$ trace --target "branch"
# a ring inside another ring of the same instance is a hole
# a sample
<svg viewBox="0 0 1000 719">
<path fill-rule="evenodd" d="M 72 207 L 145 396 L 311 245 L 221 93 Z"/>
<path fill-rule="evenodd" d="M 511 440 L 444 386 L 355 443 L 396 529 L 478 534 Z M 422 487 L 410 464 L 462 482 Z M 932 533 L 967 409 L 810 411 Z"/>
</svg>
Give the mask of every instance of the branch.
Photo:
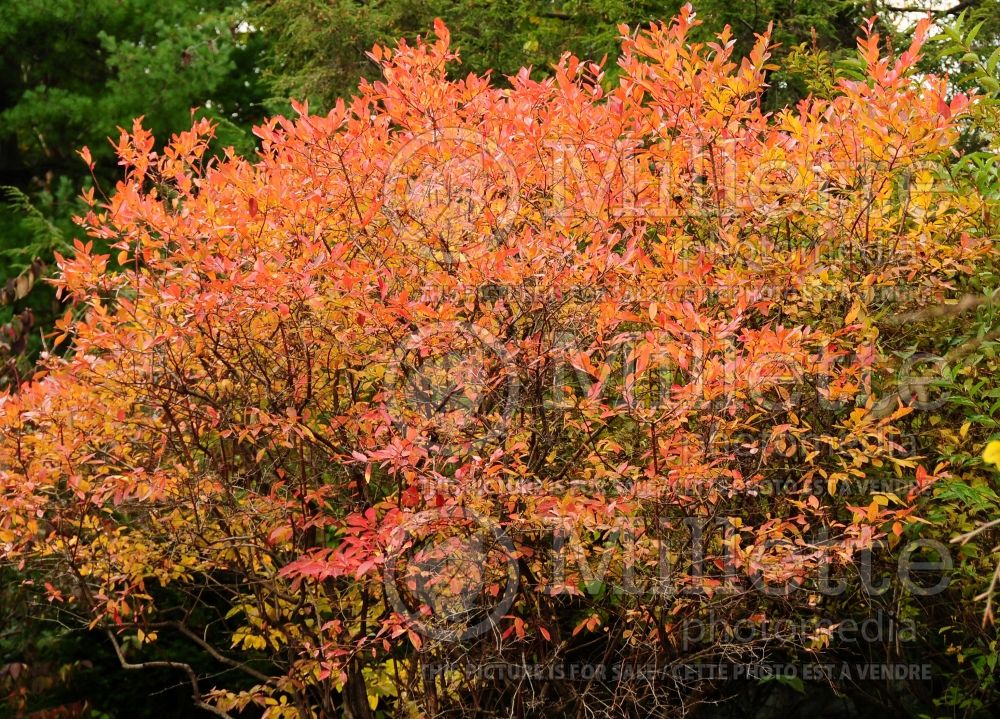
<svg viewBox="0 0 1000 719">
<path fill-rule="evenodd" d="M 976 4 L 979 0 L 964 0 L 949 8 L 937 9 L 915 6 L 896 6 L 887 5 L 883 8 L 888 11 L 902 13 L 930 13 L 934 15 L 954 15 Z"/>
<path fill-rule="evenodd" d="M 973 530 L 952 539 L 951 542 L 956 543 L 965 544 L 973 538 L 987 530 L 1000 525 L 1000 519 L 994 519 L 980 526 Z"/>
<path fill-rule="evenodd" d="M 986 606 L 983 617 L 983 627 L 994 622 L 993 608 L 993 599 L 1000 581 L 1000 562 L 998 562 L 994 571 L 989 585 L 986 591 L 975 597 L 976 601 L 986 600 Z M 1000 526 L 1000 517 L 983 524 L 971 531 L 952 539 L 951 543 L 965 544 L 977 536 L 994 527 Z M 994 554 L 1000 550 L 1000 545 L 993 550 Z"/>
<path fill-rule="evenodd" d="M 197 676 L 192 667 L 187 663 L 172 661 L 152 661 L 137 663 L 131 663 L 126 659 L 118 642 L 110 629 L 106 629 L 106 633 L 113 646 L 121 667 L 126 670 L 138 670 L 163 668 L 178 669 L 187 674 L 192 688 L 192 698 L 195 706 L 223 719 L 233 719 L 229 714 L 205 702 L 200 691 Z"/>
<path fill-rule="evenodd" d="M 954 362 L 963 358 L 985 343 L 1000 339 L 1000 328 L 993 330 L 982 337 L 971 339 L 955 347 L 947 353 L 942 359 L 943 364 Z M 913 392 L 911 383 L 907 383 L 898 390 L 877 403 L 872 411 L 872 416 L 877 419 L 883 419 L 893 413 L 901 404 L 905 404 L 903 392 Z"/>
<path fill-rule="evenodd" d="M 270 683 L 271 677 L 245 664 L 230 658 L 222 654 L 205 640 L 180 621 L 166 621 L 151 624 L 150 626 L 161 627 L 170 627 L 174 628 L 200 647 L 214 659 L 223 664 L 242 671 L 252 677 L 264 683 Z"/>
</svg>

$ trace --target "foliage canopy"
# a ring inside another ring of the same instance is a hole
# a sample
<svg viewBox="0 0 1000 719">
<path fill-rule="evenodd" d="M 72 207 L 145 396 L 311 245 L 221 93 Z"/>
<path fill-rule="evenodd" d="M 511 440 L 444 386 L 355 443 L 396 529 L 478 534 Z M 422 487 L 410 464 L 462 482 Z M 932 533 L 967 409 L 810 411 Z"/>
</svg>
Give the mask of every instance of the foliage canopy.
<svg viewBox="0 0 1000 719">
<path fill-rule="evenodd" d="M 707 615 L 760 623 L 811 611 L 824 573 L 854 573 L 882 539 L 897 553 L 922 530 L 918 501 L 948 477 L 948 467 L 902 445 L 906 427 L 929 403 L 907 353 L 912 338 L 900 320 L 958 298 L 980 266 L 995 261 L 993 202 L 952 154 L 971 100 L 937 76 L 915 74 L 928 22 L 897 57 L 886 54 L 871 23 L 859 42 L 862 79 L 839 78 L 831 98 L 813 97 L 772 114 L 764 111 L 771 38 L 762 34 L 742 58 L 728 29 L 708 43 L 691 41 L 696 21 L 686 6 L 673 21 L 622 34 L 617 83 L 602 87 L 604 67 L 567 54 L 544 80 L 520 71 L 504 89 L 478 74 L 452 78 L 450 32 L 438 21 L 433 38 L 371 50 L 382 76 L 326 113 L 273 118 L 254 129 L 262 147 L 255 157 L 210 156 L 213 122 L 203 118 L 159 149 L 139 120 L 115 144 L 125 174 L 107 200 L 88 189 L 81 224 L 92 237 L 59 261 L 58 293 L 84 309 L 56 323 L 66 354 L 46 357 L 35 379 L 0 399 L 0 559 L 28 574 L 60 619 L 106 633 L 125 667 L 182 671 L 198 706 L 227 717 L 254 706 L 267 717 L 370 716 L 377 705 L 402 716 L 472 705 L 485 713 L 515 698 L 511 687 L 483 682 L 475 666 L 525 658 L 550 666 L 597 644 L 605 656 L 636 665 L 678 660 L 681 622 Z M 636 678 L 539 699 L 570 713 L 584 701 L 618 713 L 678 701 L 675 689 Z M 155 655 L 165 635 L 182 638 L 249 679 L 249 687 L 210 682 L 184 662 Z M 706 659 L 744 659 L 770 645 L 768 637 L 743 645 L 710 642 L 698 650 Z M 456 653 L 470 663 L 437 675 L 426 670 Z M 713 684 L 704 679 L 679 700 L 695 704 Z M 807 646 L 829 648 L 818 629 Z"/>
</svg>

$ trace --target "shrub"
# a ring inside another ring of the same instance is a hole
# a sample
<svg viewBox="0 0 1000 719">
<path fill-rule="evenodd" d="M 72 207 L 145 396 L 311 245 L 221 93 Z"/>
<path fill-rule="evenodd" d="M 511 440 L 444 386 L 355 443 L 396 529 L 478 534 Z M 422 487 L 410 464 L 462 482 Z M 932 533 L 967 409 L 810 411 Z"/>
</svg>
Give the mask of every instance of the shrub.
<svg viewBox="0 0 1000 719">
<path fill-rule="evenodd" d="M 884 541 L 905 577 L 911 551 L 902 552 L 920 499 L 948 470 L 904 441 L 911 413 L 935 407 L 910 348 L 912 318 L 955 297 L 973 266 L 994 253 L 987 200 L 950 163 L 957 122 L 970 103 L 939 78 L 912 74 L 928 25 L 898 58 L 884 56 L 870 25 L 858 44 L 864 79 L 840 80 L 834 95 L 765 115 L 768 37 L 737 60 L 727 31 L 708 45 L 689 43 L 690 8 L 671 22 L 622 35 L 621 80 L 605 89 L 600 66 L 564 56 L 551 79 L 535 81 L 525 69 L 500 90 L 478 75 L 449 81 L 444 68 L 456 59 L 443 24 L 430 40 L 371 51 L 384 76 L 326 114 L 272 119 L 255 130 L 262 143 L 258 157 L 205 160 L 212 125 L 201 121 L 158 153 L 138 122 L 116 145 L 125 173 L 109 200 L 87 194 L 91 212 L 79 220 L 93 238 L 59 261 L 58 291 L 76 303 L 58 327 L 71 352 L 49 357 L 33 381 L 0 398 L 0 558 L 44 575 L 45 597 L 62 619 L 105 632 L 125 667 L 172 670 L 191 683 L 195 704 L 224 716 L 256 706 L 268 717 L 466 712 L 487 714 L 511 702 L 523 714 L 588 705 L 610 713 L 704 699 L 720 677 L 677 674 L 678 662 L 747 663 L 829 646 L 830 628 L 812 624 L 761 631 L 837 603 L 838 583 L 871 565 L 871 552 Z M 217 662 L 250 676 L 250 690 L 210 679 L 156 649 L 165 634 L 184 637 Z M 531 665 L 543 672 L 530 694 L 490 668 Z M 753 628 L 753 639 L 685 634 L 696 622 Z M 108 272 L 110 246 L 124 272 Z M 559 675 L 586 662 L 578 678 Z"/>
</svg>

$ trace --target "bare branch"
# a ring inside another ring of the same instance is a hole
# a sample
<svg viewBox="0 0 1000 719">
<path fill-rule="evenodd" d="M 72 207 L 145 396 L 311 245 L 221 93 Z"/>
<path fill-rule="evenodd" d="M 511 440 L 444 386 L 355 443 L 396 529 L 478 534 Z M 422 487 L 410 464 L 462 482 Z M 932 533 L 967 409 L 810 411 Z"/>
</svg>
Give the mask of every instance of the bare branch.
<svg viewBox="0 0 1000 719">
<path fill-rule="evenodd" d="M 131 663 L 126 659 L 119 643 L 111 630 L 107 628 L 106 633 L 111 642 L 121 667 L 126 670 L 139 670 L 165 668 L 176 669 L 182 671 L 187 675 L 192 688 L 192 700 L 197 707 L 223 719 L 233 719 L 229 714 L 204 701 L 199 686 L 197 676 L 192 667 L 188 663 L 172 661 L 152 661 L 137 663 Z"/>
</svg>

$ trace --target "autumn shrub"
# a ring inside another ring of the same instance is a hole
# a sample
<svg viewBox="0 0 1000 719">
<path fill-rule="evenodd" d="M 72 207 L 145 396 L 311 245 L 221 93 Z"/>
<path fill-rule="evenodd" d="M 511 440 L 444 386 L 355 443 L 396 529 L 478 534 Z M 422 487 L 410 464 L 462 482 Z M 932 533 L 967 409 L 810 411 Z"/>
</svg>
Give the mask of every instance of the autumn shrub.
<svg viewBox="0 0 1000 719">
<path fill-rule="evenodd" d="M 87 240 L 59 262 L 58 292 L 74 302 L 53 339 L 67 351 L 49 356 L 33 380 L 0 398 L 0 560 L 32 575 L 39 602 L 70 624 L 103 633 L 126 669 L 170 671 L 190 685 L 196 705 L 217 715 L 267 717 L 549 715 L 670 715 L 712 697 L 726 677 L 699 669 L 828 656 L 842 649 L 825 616 L 859 618 L 877 604 L 871 569 L 889 570 L 892 595 L 928 587 L 911 576 L 914 561 L 943 563 L 943 541 L 922 536 L 922 499 L 949 477 L 949 465 L 911 427 L 942 407 L 927 380 L 954 357 L 913 353 L 923 317 L 966 293 L 978 265 L 993 260 L 994 205 L 957 166 L 952 148 L 970 98 L 950 91 L 946 78 L 914 74 L 927 23 L 898 56 L 885 52 L 870 24 L 858 42 L 863 79 L 840 79 L 831 99 L 810 99 L 771 115 L 760 108 L 770 69 L 768 36 L 740 60 L 726 31 L 708 45 L 686 40 L 694 19 L 688 7 L 672 22 L 622 34 L 621 80 L 605 87 L 602 66 L 565 56 L 550 79 L 536 80 L 524 69 L 502 90 L 480 75 L 451 81 L 444 70 L 458 59 L 442 23 L 429 40 L 371 51 L 384 76 L 326 114 L 273 119 L 256 128 L 258 156 L 208 160 L 209 122 L 174 137 L 161 153 L 139 122 L 116 143 L 124 175 L 108 198 L 88 192 Z M 166 636 L 183 639 L 249 687 L 198 671 L 160 648 Z"/>
</svg>

